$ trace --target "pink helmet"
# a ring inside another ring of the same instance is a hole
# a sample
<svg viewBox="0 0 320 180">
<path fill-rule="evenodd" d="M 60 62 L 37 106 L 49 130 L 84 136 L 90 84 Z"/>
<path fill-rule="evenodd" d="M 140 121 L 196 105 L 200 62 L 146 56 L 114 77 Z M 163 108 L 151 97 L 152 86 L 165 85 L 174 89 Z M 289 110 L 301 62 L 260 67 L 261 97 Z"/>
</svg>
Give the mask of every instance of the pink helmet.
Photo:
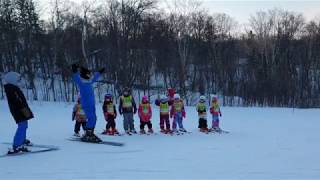
<svg viewBox="0 0 320 180">
<path fill-rule="evenodd" d="M 147 96 L 143 96 L 142 98 L 142 102 L 148 102 L 148 97 Z"/>
</svg>

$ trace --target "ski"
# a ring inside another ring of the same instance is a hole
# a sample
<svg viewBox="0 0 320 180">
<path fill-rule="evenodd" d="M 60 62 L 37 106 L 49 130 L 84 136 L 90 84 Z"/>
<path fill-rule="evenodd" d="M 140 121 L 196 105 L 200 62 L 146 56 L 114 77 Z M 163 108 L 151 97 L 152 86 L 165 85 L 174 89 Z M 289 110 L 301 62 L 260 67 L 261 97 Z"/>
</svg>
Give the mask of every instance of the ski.
<svg viewBox="0 0 320 180">
<path fill-rule="evenodd" d="M 108 136 L 122 136 L 126 135 L 122 133 L 116 133 L 112 135 L 113 134 L 109 134 L 102 132 L 101 135 Z"/>
<path fill-rule="evenodd" d="M 31 150 L 28 152 L 21 152 L 10 154 L 7 153 L 3 155 L 0 155 L 0 158 L 13 156 L 17 156 L 31 154 L 41 153 L 45 152 L 54 151 L 58 150 L 58 148 L 46 148 L 42 149 L 36 150 Z"/>
<path fill-rule="evenodd" d="M 111 141 L 94 142 L 90 142 L 82 141 L 81 138 L 78 138 L 72 137 L 67 139 L 70 141 L 74 141 L 86 143 L 93 144 L 101 144 L 115 146 L 124 146 L 124 143 L 117 142 Z"/>
<path fill-rule="evenodd" d="M 215 133 L 222 134 L 226 134 L 231 133 L 229 131 L 221 130 L 211 130 L 207 132 L 210 133 Z"/>
<path fill-rule="evenodd" d="M 28 147 L 43 148 L 47 148 L 54 149 L 58 150 L 60 148 L 58 146 L 50 145 L 35 144 L 31 143 L 33 144 L 28 145 L 24 145 Z M 12 145 L 12 143 L 6 142 L 1 143 L 7 145 Z"/>
<path fill-rule="evenodd" d="M 139 135 L 143 135 L 141 136 L 145 135 L 149 136 L 156 135 L 158 134 L 155 132 L 151 133 L 147 132 L 145 133 L 139 133 Z"/>
</svg>

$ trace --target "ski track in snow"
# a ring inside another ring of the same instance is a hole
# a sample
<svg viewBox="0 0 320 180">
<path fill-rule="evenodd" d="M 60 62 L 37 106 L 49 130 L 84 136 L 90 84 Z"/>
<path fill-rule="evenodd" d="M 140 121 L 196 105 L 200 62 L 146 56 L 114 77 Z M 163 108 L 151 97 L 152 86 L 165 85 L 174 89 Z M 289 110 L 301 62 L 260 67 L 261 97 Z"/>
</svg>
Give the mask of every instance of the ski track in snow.
<svg viewBox="0 0 320 180">
<path fill-rule="evenodd" d="M 223 178 L 234 179 L 320 179 L 319 153 L 320 147 L 320 123 L 319 119 L 320 109 L 261 108 L 248 108 L 222 107 L 221 128 L 231 132 L 228 134 L 201 134 L 197 128 L 198 122 L 195 107 L 187 107 L 187 117 L 184 121 L 185 128 L 193 133 L 179 136 L 166 135 L 159 133 L 153 136 L 145 136 L 139 135 L 114 137 L 99 135 L 103 140 L 124 142 L 126 146 L 120 147 L 73 142 L 65 139 L 72 135 L 74 123 L 71 119 L 72 104 L 62 103 L 33 102 L 29 104 L 35 115 L 35 119 L 29 122 L 28 136 L 34 143 L 59 146 L 60 150 L 50 152 L 2 158 L 0 160 L 0 179 L 134 179 L 219 179 Z M 6 101 L 0 101 L 0 142 L 11 142 L 15 132 L 16 126 L 9 112 Z M 106 126 L 101 109 L 101 105 L 97 103 L 97 134 Z M 153 106 L 153 116 L 152 121 L 155 132 L 159 132 L 158 108 Z M 118 130 L 123 132 L 122 123 L 122 117 L 118 116 L 116 121 Z M 6 153 L 9 146 L 4 144 L 0 144 L 0 154 Z M 139 120 L 135 115 L 135 128 L 139 129 Z M 210 126 L 211 121 L 207 121 Z"/>
</svg>

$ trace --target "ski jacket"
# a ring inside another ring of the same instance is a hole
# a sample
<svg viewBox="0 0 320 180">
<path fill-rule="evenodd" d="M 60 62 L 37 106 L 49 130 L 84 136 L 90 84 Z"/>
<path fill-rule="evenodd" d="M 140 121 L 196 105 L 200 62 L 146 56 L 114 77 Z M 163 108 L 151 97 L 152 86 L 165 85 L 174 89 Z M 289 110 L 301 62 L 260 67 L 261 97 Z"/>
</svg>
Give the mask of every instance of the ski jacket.
<svg viewBox="0 0 320 180">
<path fill-rule="evenodd" d="M 171 107 L 170 116 L 173 117 L 177 114 L 175 113 L 182 113 L 183 118 L 184 117 L 186 116 L 186 112 L 185 112 L 183 100 L 179 99 L 181 100 L 174 100 L 172 105 Z"/>
<path fill-rule="evenodd" d="M 107 102 L 105 101 L 102 107 L 104 114 L 105 120 L 110 119 L 115 119 L 117 115 L 116 108 L 114 104 L 112 103 L 114 102 Z"/>
<path fill-rule="evenodd" d="M 199 118 L 201 118 L 206 119 L 207 117 L 207 108 L 205 103 L 199 102 L 196 107 L 198 114 Z"/>
<path fill-rule="evenodd" d="M 82 106 L 82 108 L 93 107 L 95 106 L 95 99 L 93 85 L 99 78 L 101 74 L 98 72 L 95 73 L 92 79 L 86 80 L 81 78 L 79 72 L 73 74 L 73 79 L 79 88 L 80 92 L 80 97 L 81 97 L 80 101 Z"/>
<path fill-rule="evenodd" d="M 138 114 L 140 118 L 141 121 L 145 122 L 149 122 L 152 116 L 152 111 L 150 103 L 141 103 L 139 106 L 138 110 Z"/>
<path fill-rule="evenodd" d="M 18 123 L 32 119 L 34 116 L 30 108 L 29 107 L 25 97 L 23 93 L 19 87 L 15 85 L 11 84 L 5 84 L 4 87 L 7 98 L 8 103 L 10 111 L 12 115 L 16 122 L 17 123 Z"/>
<path fill-rule="evenodd" d="M 75 104 L 75 105 L 73 109 L 73 116 L 72 120 L 76 120 L 78 122 L 86 122 L 87 120 L 87 118 L 80 103 L 79 103 Z"/>
<path fill-rule="evenodd" d="M 169 115 L 170 110 L 170 106 L 173 104 L 172 101 L 167 101 L 163 103 L 164 102 L 161 102 L 158 98 L 155 102 L 155 106 L 156 105 L 160 107 L 160 115 Z"/>
<path fill-rule="evenodd" d="M 213 102 L 210 109 L 210 113 L 213 115 L 219 116 L 220 115 L 221 117 L 221 113 L 219 104 L 216 102 L 215 103 Z"/>
<path fill-rule="evenodd" d="M 135 114 L 137 110 L 136 104 L 134 98 L 130 95 L 128 96 L 122 96 L 120 97 L 119 112 L 120 114 L 125 113 L 133 113 Z"/>
</svg>

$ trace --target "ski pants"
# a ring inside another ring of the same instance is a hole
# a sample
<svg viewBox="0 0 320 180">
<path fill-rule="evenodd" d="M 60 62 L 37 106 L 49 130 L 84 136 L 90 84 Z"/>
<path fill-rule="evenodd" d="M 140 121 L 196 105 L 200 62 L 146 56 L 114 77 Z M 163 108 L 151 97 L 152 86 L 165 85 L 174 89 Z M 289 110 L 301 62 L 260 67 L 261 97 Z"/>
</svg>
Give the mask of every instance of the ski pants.
<svg viewBox="0 0 320 180">
<path fill-rule="evenodd" d="M 212 115 L 212 127 L 219 127 L 219 116 L 217 115 Z"/>
<path fill-rule="evenodd" d="M 130 130 L 134 130 L 135 129 L 134 126 L 134 121 L 133 114 L 132 112 L 130 113 L 123 113 L 124 120 L 123 122 L 124 130 L 126 131 Z"/>
<path fill-rule="evenodd" d="M 165 115 L 161 115 L 160 113 L 160 128 L 163 129 L 164 129 L 165 125 L 166 127 L 166 129 L 169 130 L 170 129 L 170 125 L 169 114 Z"/>
<path fill-rule="evenodd" d="M 19 123 L 18 122 L 18 127 L 15 134 L 13 142 L 13 148 L 23 145 L 25 140 L 26 140 L 26 133 L 28 126 L 28 121 L 23 121 Z"/>
<path fill-rule="evenodd" d="M 84 131 L 86 128 L 86 122 L 80 122 L 76 121 L 74 128 L 74 132 L 77 133 L 81 132 L 80 131 L 80 128 L 81 126 Z"/>
<path fill-rule="evenodd" d="M 96 125 L 96 121 L 97 119 L 95 106 L 89 107 L 90 106 L 86 107 L 83 107 L 83 109 L 85 113 L 87 118 L 86 129 L 89 129 L 94 130 L 94 129 Z"/>
<path fill-rule="evenodd" d="M 152 125 L 151 121 L 145 122 L 146 121 L 141 121 L 140 119 L 140 130 L 143 130 L 146 124 L 148 127 L 148 129 L 152 129 Z"/>
<path fill-rule="evenodd" d="M 183 124 L 182 120 L 183 122 L 182 112 L 177 112 L 174 117 L 173 123 L 172 126 L 173 129 L 176 129 L 177 125 L 177 123 L 180 129 L 183 128 Z"/>
<path fill-rule="evenodd" d="M 199 118 L 199 123 L 198 128 L 202 129 L 203 128 L 207 128 L 208 127 L 207 124 L 207 119 L 201 118 Z"/>
<path fill-rule="evenodd" d="M 116 125 L 115 120 L 114 118 L 109 118 L 105 121 L 107 121 L 106 128 L 106 130 L 109 130 L 110 128 L 115 129 Z"/>
</svg>

